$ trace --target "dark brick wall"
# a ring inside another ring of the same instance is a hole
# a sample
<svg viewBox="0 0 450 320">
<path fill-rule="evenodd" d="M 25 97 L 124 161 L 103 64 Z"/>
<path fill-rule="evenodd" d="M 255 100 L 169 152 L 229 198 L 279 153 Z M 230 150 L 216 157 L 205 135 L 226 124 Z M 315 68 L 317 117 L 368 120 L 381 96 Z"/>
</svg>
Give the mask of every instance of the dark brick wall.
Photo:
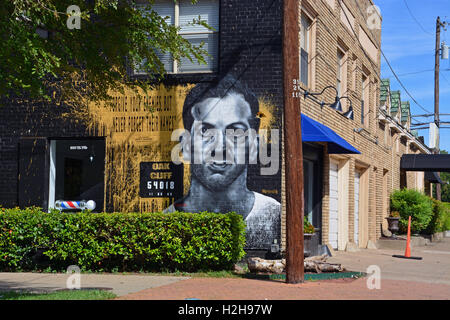
<svg viewBox="0 0 450 320">
<path fill-rule="evenodd" d="M 59 114 L 69 112 L 65 106 L 57 106 L 50 103 L 38 103 L 22 102 L 17 99 L 3 99 L 0 103 L 0 205 L 7 207 L 13 207 L 18 205 L 19 143 L 21 138 L 42 137 L 87 137 L 87 131 L 81 123 L 77 123 L 71 119 L 62 120 Z M 40 188 L 44 189 L 45 181 L 36 181 L 36 188 Z"/>
<path fill-rule="evenodd" d="M 169 84 L 182 83 L 192 83 L 215 80 L 219 76 L 231 73 L 241 81 L 245 83 L 259 96 L 270 96 L 272 101 L 277 107 L 278 115 L 280 119 L 283 104 L 281 31 L 282 23 L 282 0 L 222 0 L 220 8 L 220 65 L 218 74 L 208 75 L 202 74 L 180 75 L 168 76 L 165 82 Z M 63 121 L 59 115 L 68 111 L 62 106 L 41 103 L 27 104 L 3 99 L 0 108 L 0 204 L 6 208 L 18 205 L 18 165 L 19 143 L 20 137 L 88 137 L 86 129 L 82 124 L 69 119 Z M 280 202 L 281 192 L 281 173 L 271 177 L 261 177 L 250 172 L 249 179 L 250 189 L 252 184 L 272 188 L 280 188 L 279 193 L 275 198 Z"/>
</svg>

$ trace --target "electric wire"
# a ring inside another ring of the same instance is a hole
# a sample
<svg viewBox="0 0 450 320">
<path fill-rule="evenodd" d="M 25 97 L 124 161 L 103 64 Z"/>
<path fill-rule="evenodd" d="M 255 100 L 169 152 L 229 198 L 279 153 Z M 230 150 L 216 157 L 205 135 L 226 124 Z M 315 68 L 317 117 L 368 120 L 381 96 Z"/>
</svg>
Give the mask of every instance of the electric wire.
<svg viewBox="0 0 450 320">
<path fill-rule="evenodd" d="M 380 44 L 376 43 L 379 45 L 380 51 L 389 68 L 394 76 L 397 80 L 398 82 L 405 91 L 409 97 L 413 100 L 413 102 L 423 110 L 428 113 L 430 113 L 430 111 L 429 111 L 419 103 L 417 101 L 409 92 L 403 84 L 396 73 L 395 72 L 387 58 L 381 48 L 381 42 Z M 350 21 L 345 11 L 342 7 L 342 6 L 339 0 L 338 2 L 339 4 L 346 17 L 347 21 L 348 21 L 355 36 L 358 41 L 359 44 L 366 56 L 368 56 L 368 55 L 359 40 L 359 37 L 357 36 L 355 31 L 351 25 Z M 360 6 L 359 5 L 357 0 L 355 0 L 355 2 L 362 16 L 364 16 L 364 14 Z M 375 37 L 371 31 L 369 31 L 374 39 L 375 39 Z M 378 79 L 379 77 L 381 82 L 381 79 L 377 73 Z M 370 58 L 369 61 L 371 61 Z"/>
<path fill-rule="evenodd" d="M 417 23 L 424 33 L 428 34 L 432 36 L 434 36 L 435 35 L 426 30 L 424 28 L 416 18 L 413 14 L 411 10 L 408 5 L 406 0 L 403 0 L 405 5 L 411 16 L 414 20 Z"/>
</svg>

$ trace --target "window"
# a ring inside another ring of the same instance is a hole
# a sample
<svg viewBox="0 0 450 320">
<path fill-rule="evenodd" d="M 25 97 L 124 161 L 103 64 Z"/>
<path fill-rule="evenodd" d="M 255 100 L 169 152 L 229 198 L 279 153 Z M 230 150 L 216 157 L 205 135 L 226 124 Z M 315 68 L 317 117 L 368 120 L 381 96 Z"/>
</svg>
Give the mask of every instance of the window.
<svg viewBox="0 0 450 320">
<path fill-rule="evenodd" d="M 338 48 L 337 53 L 337 86 L 338 96 L 341 97 L 343 93 L 343 71 L 344 57 L 344 53 L 340 50 Z"/>
<path fill-rule="evenodd" d="M 312 22 L 303 12 L 301 15 L 300 46 L 300 79 L 302 83 L 308 86 L 309 84 L 309 63 L 311 48 L 310 42 L 311 40 L 311 26 Z"/>
<path fill-rule="evenodd" d="M 364 73 L 362 76 L 362 84 L 361 105 L 361 125 L 362 123 L 365 127 L 369 127 L 368 115 L 370 111 L 369 98 L 368 92 L 370 87 L 369 84 L 369 78 Z"/>
<path fill-rule="evenodd" d="M 352 58 L 352 68 L 351 73 L 352 79 L 351 77 L 352 85 L 351 89 L 354 91 L 356 91 L 356 87 L 357 81 L 356 82 L 357 76 L 357 70 L 358 66 L 356 54 L 355 56 L 353 53 Z"/>
<path fill-rule="evenodd" d="M 347 61 L 348 53 L 348 48 L 343 45 L 344 44 L 339 44 L 337 50 L 337 83 L 336 87 L 338 92 L 338 96 L 342 97 L 343 96 L 347 96 L 347 82 L 348 76 L 347 74 L 348 70 Z M 345 106 L 346 104 L 346 98 L 340 101 Z"/>
<path fill-rule="evenodd" d="M 175 2 L 172 0 L 155 0 L 152 7 L 160 16 L 167 17 L 166 21 L 171 24 L 180 27 L 179 34 L 193 45 L 198 46 L 204 41 L 203 48 L 208 52 L 209 56 L 204 57 L 207 63 L 200 65 L 194 57 L 192 63 L 188 58 L 183 58 L 179 61 L 174 60 L 169 53 L 156 52 L 168 73 L 215 72 L 218 67 L 219 45 L 218 41 L 219 31 L 219 0 L 199 0 L 194 4 L 189 0 L 179 0 Z M 208 29 L 200 25 L 191 23 L 198 19 L 200 15 L 200 20 L 205 22 L 210 26 L 216 30 L 213 31 Z M 134 74 L 143 74 L 139 70 L 135 70 Z"/>
</svg>

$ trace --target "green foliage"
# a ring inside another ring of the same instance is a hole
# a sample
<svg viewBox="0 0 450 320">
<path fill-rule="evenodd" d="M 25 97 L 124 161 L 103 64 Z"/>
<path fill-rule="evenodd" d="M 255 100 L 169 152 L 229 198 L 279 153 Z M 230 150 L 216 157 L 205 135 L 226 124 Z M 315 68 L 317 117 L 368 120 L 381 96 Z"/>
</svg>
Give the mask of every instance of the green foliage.
<svg viewBox="0 0 450 320">
<path fill-rule="evenodd" d="M 136 1 L 100 0 L 91 1 L 71 0 L 0 0 L 0 33 L 2 37 L 2 44 L 0 48 L 0 96 L 13 94 L 50 99 L 49 92 L 56 90 L 61 97 L 74 100 L 78 97 L 84 97 L 93 100 L 106 98 L 109 89 L 120 89 L 119 83 L 127 77 L 127 67 L 140 65 L 158 81 L 165 73 L 163 64 L 159 59 L 156 52 L 169 53 L 177 60 L 183 57 L 204 64 L 207 51 L 203 49 L 204 43 L 195 46 L 178 34 L 179 27 L 170 24 L 152 9 L 153 0 L 139 1 L 144 7 L 137 9 Z M 68 29 L 68 19 L 74 17 L 66 13 L 70 5 L 77 5 L 80 9 L 80 29 Z M 193 19 L 192 23 L 208 27 L 203 20 Z M 37 29 L 48 31 L 48 37 L 43 37 L 37 33 Z M 147 87 L 144 82 L 134 84 L 142 88 Z M 73 85 L 77 81 L 82 81 L 83 86 Z"/>
<path fill-rule="evenodd" d="M 440 231 L 445 231 L 450 230 L 450 203 L 446 202 L 443 202 L 442 205 L 443 209 L 444 207 L 444 212 L 442 220 L 442 230 Z"/>
<path fill-rule="evenodd" d="M 441 185 L 441 200 L 444 202 L 449 202 L 450 204 L 450 172 L 440 172 L 440 176 L 441 180 L 446 184 Z M 437 185 L 433 184 L 433 197 L 437 198 L 436 197 L 436 186 Z M 447 154 L 449 153 L 445 150 L 440 150 L 440 154 Z"/>
<path fill-rule="evenodd" d="M 175 270 L 188 271 L 230 269 L 245 253 L 243 249 L 245 242 L 245 223 L 240 215 L 233 213 L 224 214 L 208 213 L 174 213 L 170 214 L 156 213 L 90 213 L 86 212 L 74 214 L 66 213 L 45 213 L 36 208 L 29 208 L 24 210 L 14 209 L 0 209 L 0 270 L 7 271 L 30 270 L 50 270 L 65 271 L 69 265 L 78 265 L 83 271 L 144 271 Z"/>
<path fill-rule="evenodd" d="M 432 217 L 432 200 L 427 196 L 413 189 L 403 189 L 392 192 L 390 199 L 390 203 L 391 211 L 398 211 L 400 214 L 399 226 L 401 232 L 406 232 L 408 225 L 408 217 L 411 216 L 411 233 L 420 233 L 426 229 Z"/>
<path fill-rule="evenodd" d="M 308 221 L 307 217 L 304 217 L 304 233 L 306 233 L 313 234 L 315 231 L 314 226 Z"/>
<path fill-rule="evenodd" d="M 390 216 L 391 217 L 395 218 L 399 218 L 400 217 L 400 213 L 397 211 L 391 211 Z"/>
<path fill-rule="evenodd" d="M 446 219 L 450 219 L 450 206 L 443 202 L 433 199 L 433 208 L 432 217 L 426 229 L 426 233 L 431 234 L 439 232 L 442 232 L 450 229 L 445 229 L 445 225 Z"/>
<path fill-rule="evenodd" d="M 103 300 L 112 299 L 116 297 L 116 295 L 110 291 L 93 289 L 86 290 L 65 290 L 53 292 L 45 293 L 33 293 L 20 291 L 18 292 L 13 291 L 11 292 L 0 292 L 0 300 Z"/>
</svg>

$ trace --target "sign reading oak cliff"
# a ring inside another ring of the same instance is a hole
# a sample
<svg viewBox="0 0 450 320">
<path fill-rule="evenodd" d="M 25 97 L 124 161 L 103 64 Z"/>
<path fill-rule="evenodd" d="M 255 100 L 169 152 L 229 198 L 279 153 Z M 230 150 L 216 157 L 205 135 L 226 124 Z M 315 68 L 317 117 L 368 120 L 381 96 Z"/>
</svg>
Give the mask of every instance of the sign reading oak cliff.
<svg viewBox="0 0 450 320">
<path fill-rule="evenodd" d="M 168 197 L 177 199 L 183 197 L 183 164 L 177 165 L 171 162 L 140 162 L 140 197 L 144 198 L 155 197 Z"/>
</svg>

